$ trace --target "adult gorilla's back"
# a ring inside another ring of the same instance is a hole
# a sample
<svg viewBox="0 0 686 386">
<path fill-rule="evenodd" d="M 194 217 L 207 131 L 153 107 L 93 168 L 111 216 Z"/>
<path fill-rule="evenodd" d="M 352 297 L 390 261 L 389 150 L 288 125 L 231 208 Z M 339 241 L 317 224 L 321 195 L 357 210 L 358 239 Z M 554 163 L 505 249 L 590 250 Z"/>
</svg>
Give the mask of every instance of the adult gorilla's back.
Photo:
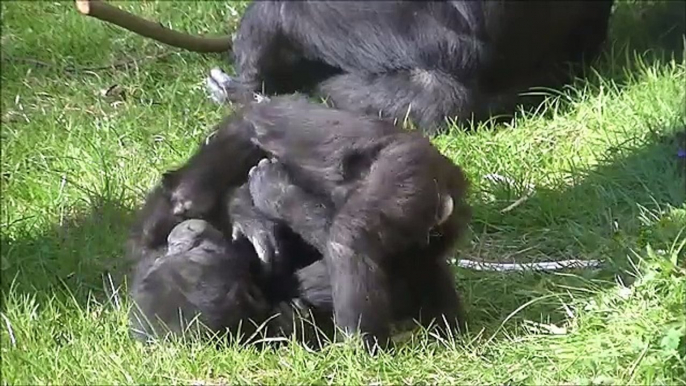
<svg viewBox="0 0 686 386">
<path fill-rule="evenodd" d="M 459 1 L 375 1 L 353 2 L 298 1 L 290 2 L 260 1 L 252 3 L 245 12 L 234 43 L 234 54 L 237 78 L 208 78 L 209 90 L 216 101 L 252 98 L 252 92 L 282 93 L 306 91 L 323 95 L 338 108 L 399 119 L 410 118 L 428 132 L 433 133 L 446 117 L 483 119 L 492 114 L 512 112 L 518 100 L 517 93 L 533 86 L 557 86 L 567 81 L 571 75 L 564 63 L 577 63 L 597 55 L 606 36 L 613 0 L 581 1 L 546 1 L 463 0 Z"/>
</svg>

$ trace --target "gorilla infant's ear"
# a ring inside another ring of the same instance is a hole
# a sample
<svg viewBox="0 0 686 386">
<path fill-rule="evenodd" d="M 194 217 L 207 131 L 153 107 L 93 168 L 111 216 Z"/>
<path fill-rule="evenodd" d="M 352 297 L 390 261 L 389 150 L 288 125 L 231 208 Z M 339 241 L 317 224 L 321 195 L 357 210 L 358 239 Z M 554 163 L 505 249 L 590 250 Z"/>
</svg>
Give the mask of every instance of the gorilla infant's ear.
<svg viewBox="0 0 686 386">
<path fill-rule="evenodd" d="M 440 225 L 447 221 L 453 211 L 454 207 L 453 199 L 451 195 L 447 194 L 441 194 L 440 199 L 439 206 L 437 214 L 437 225 Z"/>
</svg>

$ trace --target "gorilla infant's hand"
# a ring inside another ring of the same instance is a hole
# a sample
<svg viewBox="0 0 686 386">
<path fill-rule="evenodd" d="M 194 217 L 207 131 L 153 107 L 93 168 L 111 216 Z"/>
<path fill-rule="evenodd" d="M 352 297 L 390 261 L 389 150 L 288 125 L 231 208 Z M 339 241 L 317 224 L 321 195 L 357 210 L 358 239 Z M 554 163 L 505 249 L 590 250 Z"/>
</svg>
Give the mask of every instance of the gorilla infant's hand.
<svg viewBox="0 0 686 386">
<path fill-rule="evenodd" d="M 249 187 L 254 205 L 262 212 L 266 215 L 274 219 L 284 219 L 285 213 L 289 208 L 289 202 L 293 202 L 292 198 L 298 195 L 301 189 L 292 183 L 288 173 L 281 163 L 276 160 L 263 159 L 249 171 Z"/>
</svg>

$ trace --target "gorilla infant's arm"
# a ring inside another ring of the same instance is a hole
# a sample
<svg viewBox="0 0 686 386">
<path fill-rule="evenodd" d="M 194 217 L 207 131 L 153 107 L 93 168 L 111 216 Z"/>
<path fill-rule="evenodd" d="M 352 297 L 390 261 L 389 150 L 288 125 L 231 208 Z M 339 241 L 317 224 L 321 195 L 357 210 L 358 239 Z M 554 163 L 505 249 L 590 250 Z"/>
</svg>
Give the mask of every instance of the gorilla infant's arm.
<svg viewBox="0 0 686 386">
<path fill-rule="evenodd" d="M 188 218 L 203 218 L 213 223 L 220 222 L 226 215 L 225 209 L 226 195 L 246 181 L 249 169 L 265 156 L 264 152 L 254 145 L 251 140 L 253 133 L 253 128 L 238 115 L 233 115 L 225 118 L 212 129 L 210 137 L 202 143 L 188 161 L 178 169 L 165 173 L 162 179 L 163 190 L 171 203 L 173 215 Z"/>
<path fill-rule="evenodd" d="M 279 251 L 280 240 L 277 240 L 279 224 L 275 221 L 262 214 L 254 205 L 247 184 L 245 184 L 234 190 L 229 200 L 228 209 L 228 213 L 231 223 L 233 241 L 242 238 L 247 238 L 252 244 L 259 259 L 269 268 L 274 262 L 275 256 Z"/>
</svg>

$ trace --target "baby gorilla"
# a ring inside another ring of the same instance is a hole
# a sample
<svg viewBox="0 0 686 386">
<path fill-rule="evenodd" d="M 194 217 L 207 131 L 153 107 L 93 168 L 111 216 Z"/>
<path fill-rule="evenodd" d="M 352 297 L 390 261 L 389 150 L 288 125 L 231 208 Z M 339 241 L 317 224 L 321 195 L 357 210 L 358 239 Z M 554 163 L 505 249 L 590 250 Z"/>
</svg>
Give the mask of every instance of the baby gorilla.
<svg viewBox="0 0 686 386">
<path fill-rule="evenodd" d="M 184 221 L 174 213 L 172 203 L 161 186 L 152 191 L 138 215 L 138 222 L 133 228 L 128 243 L 128 256 L 136 262 L 130 294 L 135 303 L 130 312 L 130 328 L 133 337 L 142 341 L 163 334 L 179 334 L 199 331 L 187 329 L 194 318 L 208 328 L 200 330 L 206 333 L 240 333 L 244 339 L 262 336 L 254 333 L 259 325 L 265 323 L 267 336 L 288 336 L 295 332 L 302 335 L 304 343 L 316 343 L 320 332 L 330 337 L 333 329 L 331 291 L 325 265 L 320 261 L 279 277 L 266 274 L 249 240 L 240 236 L 231 242 L 226 234 L 205 220 L 193 219 Z M 250 192 L 246 184 L 228 199 L 232 202 L 228 206 L 241 209 L 235 217 L 245 219 L 254 208 L 251 202 L 240 203 Z M 284 233 L 278 233 L 284 253 L 298 253 L 302 251 L 296 240 Z"/>
<path fill-rule="evenodd" d="M 403 131 L 387 121 L 311 103 L 298 96 L 281 96 L 245 105 L 188 162 L 167 189 L 173 205 L 187 208 L 208 207 L 205 197 L 217 197 L 248 180 L 251 199 L 259 212 L 286 226 L 321 253 L 328 270 L 336 324 L 348 333 L 361 332 L 368 343 L 388 344 L 391 321 L 409 317 L 417 318 L 424 324 L 444 321 L 453 329 L 464 325 L 464 312 L 455 287 L 453 274 L 446 260 L 470 219 L 470 208 L 464 201 L 468 183 L 460 168 L 441 154 L 420 133 Z M 245 160 L 257 155 L 279 161 L 261 161 L 244 177 Z M 279 238 L 264 238 L 265 243 Z"/>
<path fill-rule="evenodd" d="M 135 275 L 131 294 L 136 303 L 131 314 L 132 334 L 142 340 L 164 330 L 177 333 L 188 330 L 187 322 L 195 318 L 212 331 L 236 331 L 241 327 L 243 333 L 254 333 L 254 327 L 245 322 L 249 319 L 258 322 L 266 320 L 270 307 L 253 277 L 251 266 L 253 253 L 249 244 L 242 242 L 230 243 L 226 241 L 223 234 L 205 221 L 193 219 L 185 221 L 175 226 L 167 238 L 167 250 L 161 256 L 141 261 Z"/>
</svg>

